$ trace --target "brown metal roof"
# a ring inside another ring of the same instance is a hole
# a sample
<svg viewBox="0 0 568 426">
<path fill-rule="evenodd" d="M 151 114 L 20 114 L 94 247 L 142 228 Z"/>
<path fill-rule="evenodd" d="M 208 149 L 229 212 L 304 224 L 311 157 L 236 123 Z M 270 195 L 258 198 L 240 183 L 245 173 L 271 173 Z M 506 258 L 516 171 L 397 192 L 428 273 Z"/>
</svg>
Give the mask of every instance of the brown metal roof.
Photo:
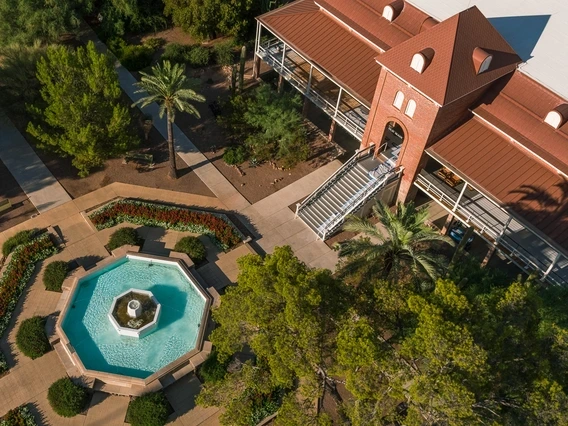
<svg viewBox="0 0 568 426">
<path fill-rule="evenodd" d="M 378 62 L 441 105 L 447 104 L 488 84 L 513 71 L 521 59 L 476 7 L 472 7 L 411 38 L 377 57 Z M 474 48 L 481 48 L 494 56 L 488 71 L 476 74 L 473 60 Z M 432 49 L 434 53 L 430 63 L 423 73 L 419 73 L 410 67 L 413 55 L 427 49 Z"/>
<path fill-rule="evenodd" d="M 451 168 L 475 186 L 491 196 L 498 203 L 517 217 L 534 227 L 564 250 L 568 252 L 568 205 L 565 198 L 568 191 L 568 181 L 541 162 L 518 144 L 511 142 L 478 119 L 473 118 L 428 149 L 429 153 Z"/>
<path fill-rule="evenodd" d="M 371 104 L 380 72 L 380 67 L 374 59 L 380 51 L 350 31 L 318 7 L 313 0 L 301 0 L 263 15 L 258 18 L 262 23 L 295 50 L 320 67 L 339 83 L 369 105 Z"/>
<path fill-rule="evenodd" d="M 399 0 L 353 0 L 349 1 L 343 0 L 316 0 L 317 4 L 385 51 L 419 33 L 422 25 L 430 16 L 406 2 Z M 384 7 L 396 2 L 403 6 L 400 14 L 391 22 L 382 17 Z"/>
<path fill-rule="evenodd" d="M 484 98 L 479 106 L 474 109 L 475 113 L 500 129 L 543 159 L 564 173 L 568 174 L 568 121 L 557 130 L 545 123 L 544 119 L 548 112 L 560 106 L 566 105 L 566 101 L 518 71 L 508 80 L 496 85 Z"/>
</svg>

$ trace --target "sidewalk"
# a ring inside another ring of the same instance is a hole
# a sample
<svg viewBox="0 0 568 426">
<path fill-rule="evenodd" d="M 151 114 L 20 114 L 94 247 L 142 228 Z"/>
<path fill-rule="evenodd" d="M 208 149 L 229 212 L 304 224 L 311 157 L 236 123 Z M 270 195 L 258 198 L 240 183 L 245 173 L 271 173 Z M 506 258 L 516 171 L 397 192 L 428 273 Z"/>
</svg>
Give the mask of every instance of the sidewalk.
<svg viewBox="0 0 568 426">
<path fill-rule="evenodd" d="M 240 210 L 251 205 L 199 150 L 179 128 L 175 123 L 173 129 L 175 143 L 177 152 L 182 159 L 220 200 L 231 210 Z M 119 82 L 123 90 L 134 103 L 145 95 L 134 93 L 137 89 L 134 85 L 137 81 L 131 73 L 116 60 L 115 67 L 118 74 Z M 167 138 L 167 128 L 166 117 L 160 118 L 158 105 L 154 103 L 144 108 L 144 112 L 152 115 L 154 126 L 166 140 Z M 103 42 L 99 40 L 93 30 L 85 25 L 84 31 L 79 38 L 84 42 L 93 41 L 99 52 L 106 53 L 115 58 Z"/>
<path fill-rule="evenodd" d="M 51 173 L 18 130 L 5 114 L 0 111 L 0 158 L 40 214 L 72 200 L 69 195 Z"/>
</svg>

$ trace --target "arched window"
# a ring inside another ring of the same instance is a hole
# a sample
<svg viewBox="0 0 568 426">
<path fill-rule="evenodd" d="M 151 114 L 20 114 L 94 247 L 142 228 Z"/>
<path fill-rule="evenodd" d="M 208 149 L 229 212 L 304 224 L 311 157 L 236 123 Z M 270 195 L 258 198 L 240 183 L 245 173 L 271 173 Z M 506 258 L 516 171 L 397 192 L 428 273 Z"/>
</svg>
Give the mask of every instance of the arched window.
<svg viewBox="0 0 568 426">
<path fill-rule="evenodd" d="M 404 99 L 404 94 L 400 91 L 398 91 L 395 96 L 393 103 L 393 106 L 400 110 L 402 107 L 402 106 Z"/>
<path fill-rule="evenodd" d="M 394 17 L 394 9 L 392 6 L 388 5 L 384 7 L 383 11 L 382 16 L 390 22 L 392 22 L 392 21 Z"/>
<path fill-rule="evenodd" d="M 490 67 L 492 59 L 492 55 L 488 55 L 482 62 L 478 73 L 482 73 L 488 69 Z"/>
<path fill-rule="evenodd" d="M 413 117 L 416 109 L 416 102 L 413 100 L 409 100 L 406 107 L 405 111 L 405 115 L 406 115 L 411 118 Z"/>
<path fill-rule="evenodd" d="M 412 69 L 413 69 L 419 73 L 423 72 L 425 68 L 426 60 L 423 54 L 419 53 L 417 53 L 413 55 L 412 60 L 410 65 Z"/>
<path fill-rule="evenodd" d="M 564 121 L 564 117 L 558 111 L 554 110 L 551 110 L 547 115 L 544 121 L 551 126 L 556 129 L 560 128 L 562 125 Z"/>
</svg>

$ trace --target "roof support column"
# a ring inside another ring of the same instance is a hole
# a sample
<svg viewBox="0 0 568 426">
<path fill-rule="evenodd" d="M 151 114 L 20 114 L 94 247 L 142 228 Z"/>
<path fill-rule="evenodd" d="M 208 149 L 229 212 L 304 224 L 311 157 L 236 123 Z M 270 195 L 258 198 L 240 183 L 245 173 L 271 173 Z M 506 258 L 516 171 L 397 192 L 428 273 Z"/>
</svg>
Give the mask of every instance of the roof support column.
<svg viewBox="0 0 568 426">
<path fill-rule="evenodd" d="M 287 48 L 286 43 L 283 43 L 283 53 L 281 63 L 281 72 L 283 73 L 285 61 L 286 56 L 286 52 Z"/>
<path fill-rule="evenodd" d="M 313 72 L 313 65 L 310 64 L 310 69 L 309 76 L 306 88 L 306 90 L 305 94 L 307 95 L 309 92 L 311 88 L 311 84 Z"/>
<path fill-rule="evenodd" d="M 505 233 L 513 218 L 510 214 L 503 228 L 500 233 L 495 242 L 495 244 L 498 244 Z"/>
<path fill-rule="evenodd" d="M 559 252 L 558 252 L 555 258 L 549 266 L 545 272 L 542 278 L 542 282 L 543 281 L 545 280 L 556 265 L 560 259 L 561 255 Z"/>
<path fill-rule="evenodd" d="M 464 181 L 464 186 L 461 191 L 454 206 L 452 210 L 452 212 L 455 212 L 459 206 L 459 204 L 468 186 L 467 182 Z"/>
<path fill-rule="evenodd" d="M 260 64 L 261 59 L 259 55 L 259 52 L 261 36 L 262 27 L 259 21 L 257 21 L 256 37 L 255 44 L 255 52 L 253 66 L 253 79 L 258 79 L 260 75 L 260 68 L 261 62 Z"/>
<path fill-rule="evenodd" d="M 339 91 L 338 98 L 336 105 L 334 116 L 334 117 L 337 116 L 338 110 L 340 103 L 343 90 L 341 86 Z"/>
</svg>

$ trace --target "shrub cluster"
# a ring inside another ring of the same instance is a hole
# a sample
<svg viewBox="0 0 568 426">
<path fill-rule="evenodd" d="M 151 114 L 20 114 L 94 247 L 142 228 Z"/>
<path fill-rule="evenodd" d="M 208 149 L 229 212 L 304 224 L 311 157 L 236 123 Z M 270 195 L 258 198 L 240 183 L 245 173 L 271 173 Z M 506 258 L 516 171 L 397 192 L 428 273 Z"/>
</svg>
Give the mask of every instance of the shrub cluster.
<svg viewBox="0 0 568 426">
<path fill-rule="evenodd" d="M 111 235 L 109 239 L 108 246 L 109 250 L 113 250 L 124 245 L 137 245 L 139 242 L 139 238 L 137 233 L 135 229 L 131 227 L 126 227 L 117 230 Z"/>
<path fill-rule="evenodd" d="M 181 231 L 186 231 L 199 234 L 205 234 L 213 238 L 216 243 L 223 249 L 227 249 L 239 243 L 242 239 L 241 234 L 229 222 L 225 216 L 211 213 L 195 211 L 189 209 L 131 200 L 121 200 L 109 204 L 90 215 L 90 219 L 98 230 L 111 227 L 123 222 L 127 222 L 141 225 L 161 227 Z"/>
<path fill-rule="evenodd" d="M 117 57 L 123 66 L 132 71 L 138 71 L 151 65 L 152 60 L 155 49 L 152 46 L 154 42 L 143 44 L 145 45 L 128 45 L 122 38 L 113 38 L 108 41 L 108 47 Z"/>
<path fill-rule="evenodd" d="M 162 426 L 166 424 L 169 412 L 169 407 L 168 402 L 163 392 L 156 392 L 143 395 L 132 400 L 129 405 L 127 413 L 127 421 L 133 426 Z"/>
<path fill-rule="evenodd" d="M 177 43 L 172 43 L 167 45 L 166 45 L 162 59 L 172 61 L 170 62 L 185 63 L 194 68 L 203 67 L 207 66 L 210 62 L 211 58 L 211 49 L 198 45 L 184 45 Z"/>
<path fill-rule="evenodd" d="M 12 257 L 0 281 L 0 336 L 3 333 L 7 326 L 13 311 L 22 292 L 33 273 L 35 268 L 35 263 L 57 253 L 57 249 L 53 244 L 48 234 L 44 234 L 39 237 L 26 244 L 18 246 L 14 249 Z"/>
<path fill-rule="evenodd" d="M 61 292 L 63 282 L 65 279 L 69 270 L 69 266 L 67 262 L 63 261 L 54 261 L 47 265 L 44 272 L 43 281 L 46 290 L 52 291 Z"/>
<path fill-rule="evenodd" d="M 235 63 L 234 40 L 229 40 L 224 42 L 216 44 L 213 49 L 214 57 L 215 61 L 218 65 L 225 66 L 229 66 Z"/>
<path fill-rule="evenodd" d="M 53 410 L 59 415 L 63 417 L 72 417 L 81 413 L 85 407 L 88 397 L 86 389 L 72 382 L 70 378 L 64 377 L 53 383 L 48 390 L 48 400 Z"/>
<path fill-rule="evenodd" d="M 9 368 L 5 356 L 1 350 L 0 352 L 0 375 L 8 371 Z"/>
<path fill-rule="evenodd" d="M 37 422 L 27 406 L 28 405 L 24 405 L 11 410 L 0 420 L 0 426 L 37 426 Z"/>
<path fill-rule="evenodd" d="M 187 254 L 193 261 L 193 262 L 198 263 L 204 260 L 206 256 L 206 250 L 204 245 L 199 238 L 191 236 L 187 236 L 179 240 L 176 244 L 174 250 L 178 252 Z"/>
<path fill-rule="evenodd" d="M 7 257 L 17 246 L 28 243 L 32 240 L 34 235 L 38 231 L 34 229 L 29 230 L 24 230 L 17 233 L 13 236 L 7 239 L 4 243 L 2 247 L 2 253 L 4 257 Z"/>
<path fill-rule="evenodd" d="M 241 164 L 247 160 L 249 154 L 247 148 L 243 145 L 238 145 L 236 146 L 231 146 L 226 149 L 223 155 L 223 159 L 226 164 L 231 165 L 237 165 Z"/>
<path fill-rule="evenodd" d="M 211 383 L 220 381 L 224 379 L 227 372 L 227 367 L 230 360 L 231 359 L 227 359 L 223 364 L 218 359 L 216 351 L 213 351 L 203 363 L 199 369 L 199 375 L 205 383 Z"/>
<path fill-rule="evenodd" d="M 25 355 L 33 359 L 38 358 L 50 351 L 51 347 L 45 331 L 45 318 L 38 316 L 33 317 L 25 320 L 20 324 L 16 337 L 16 343 L 19 350 Z"/>
</svg>

